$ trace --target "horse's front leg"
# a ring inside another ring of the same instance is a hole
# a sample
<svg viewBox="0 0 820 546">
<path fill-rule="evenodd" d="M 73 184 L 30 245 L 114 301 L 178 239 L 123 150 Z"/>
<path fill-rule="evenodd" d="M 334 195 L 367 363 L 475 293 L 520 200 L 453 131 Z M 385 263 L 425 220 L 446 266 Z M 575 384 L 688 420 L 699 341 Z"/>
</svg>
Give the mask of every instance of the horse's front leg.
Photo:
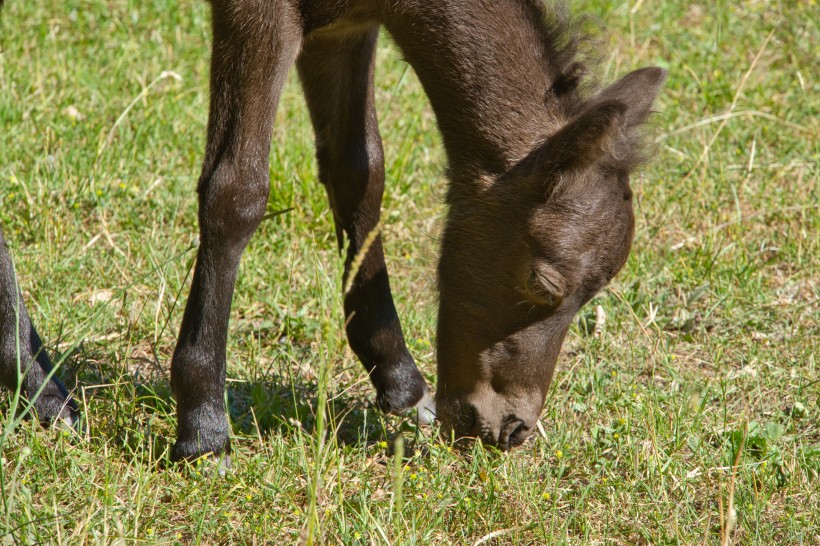
<svg viewBox="0 0 820 546">
<path fill-rule="evenodd" d="M 0 230 L 0 384 L 12 390 L 19 387 L 24 398 L 33 402 L 37 418 L 44 423 L 62 419 L 71 425 L 75 424 L 78 416 L 76 406 L 63 385 L 54 377 L 45 382 L 52 368 L 48 355 L 30 319 L 17 286 L 10 254 Z"/>
<path fill-rule="evenodd" d="M 384 165 L 382 145 L 374 107 L 373 72 L 378 28 L 374 27 L 356 36 L 346 33 L 338 37 L 324 35 L 307 39 L 297 64 L 315 132 L 320 180 L 326 188 L 333 211 L 340 247 L 345 233 L 349 241 L 345 266 L 345 283 L 350 274 L 353 260 L 363 248 L 368 237 L 378 224 L 384 184 Z M 377 391 L 377 402 L 385 412 L 400 413 L 421 403 L 421 408 L 432 408 L 425 382 L 407 349 L 392 297 L 382 247 L 381 236 L 377 235 L 367 251 L 344 299 L 347 335 L 351 346 L 367 370 Z M 430 411 L 421 411 L 420 418 L 429 419 Z"/>
<path fill-rule="evenodd" d="M 232 296 L 241 255 L 264 214 L 269 190 L 269 157 L 272 123 L 282 87 L 298 52 L 301 39 L 301 24 L 289 1 L 262 1 L 224 2 L 212 0 L 213 40 L 211 67 L 211 91 L 206 154 L 198 188 L 200 241 L 192 285 L 171 367 L 171 382 L 177 401 L 178 422 L 177 439 L 172 451 L 172 460 L 189 459 L 208 453 L 230 452 L 228 424 L 224 404 L 227 332 Z"/>
</svg>

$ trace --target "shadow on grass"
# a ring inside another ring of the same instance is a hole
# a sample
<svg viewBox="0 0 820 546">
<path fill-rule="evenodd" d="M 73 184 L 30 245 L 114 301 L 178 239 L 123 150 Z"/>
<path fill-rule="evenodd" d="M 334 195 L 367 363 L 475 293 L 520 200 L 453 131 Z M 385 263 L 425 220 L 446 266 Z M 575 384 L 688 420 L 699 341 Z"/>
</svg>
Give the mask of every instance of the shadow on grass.
<svg viewBox="0 0 820 546">
<path fill-rule="evenodd" d="M 128 358 L 125 366 L 116 362 L 122 358 L 113 357 L 103 346 L 81 344 L 68 353 L 52 352 L 56 358 L 64 361 L 57 374 L 80 404 L 84 426 L 83 433 L 92 444 L 105 444 L 116 446 L 124 457 L 140 459 L 143 464 L 161 467 L 167 463 L 167 455 L 175 439 L 176 406 L 169 381 L 167 368 L 151 357 Z M 289 370 L 280 369 L 268 373 L 265 380 L 238 380 L 229 378 L 226 391 L 229 418 L 234 436 L 265 440 L 272 437 L 288 438 L 300 434 L 311 436 L 314 432 L 317 412 L 318 384 L 315 378 L 306 378 Z M 347 388 L 341 392 L 329 391 L 327 404 L 328 428 L 340 445 L 363 447 L 388 440 L 399 431 L 395 428 L 397 418 L 383 416 L 363 393 L 350 394 Z"/>
</svg>

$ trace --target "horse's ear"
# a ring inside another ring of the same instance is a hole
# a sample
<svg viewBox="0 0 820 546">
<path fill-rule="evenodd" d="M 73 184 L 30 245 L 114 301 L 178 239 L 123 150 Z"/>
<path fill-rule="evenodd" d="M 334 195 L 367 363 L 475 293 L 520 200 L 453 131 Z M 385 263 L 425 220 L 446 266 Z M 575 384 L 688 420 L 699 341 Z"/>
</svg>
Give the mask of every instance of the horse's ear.
<svg viewBox="0 0 820 546">
<path fill-rule="evenodd" d="M 612 141 L 621 130 L 627 105 L 617 100 L 594 103 L 547 140 L 541 148 L 542 163 L 561 170 L 585 170 L 611 149 Z"/>
<path fill-rule="evenodd" d="M 648 67 L 631 72 L 603 90 L 595 100 L 604 102 L 616 100 L 627 106 L 625 120 L 628 127 L 643 123 L 649 115 L 654 101 L 667 76 L 667 72 L 659 67 Z"/>
<path fill-rule="evenodd" d="M 542 145 L 539 153 L 541 165 L 564 170 L 584 170 L 593 165 L 604 155 L 613 151 L 617 143 L 615 139 L 620 135 L 626 134 L 628 129 L 644 122 L 651 112 L 652 105 L 667 75 L 663 69 L 656 67 L 648 67 L 631 72 L 599 93 L 582 112 L 553 135 Z"/>
</svg>

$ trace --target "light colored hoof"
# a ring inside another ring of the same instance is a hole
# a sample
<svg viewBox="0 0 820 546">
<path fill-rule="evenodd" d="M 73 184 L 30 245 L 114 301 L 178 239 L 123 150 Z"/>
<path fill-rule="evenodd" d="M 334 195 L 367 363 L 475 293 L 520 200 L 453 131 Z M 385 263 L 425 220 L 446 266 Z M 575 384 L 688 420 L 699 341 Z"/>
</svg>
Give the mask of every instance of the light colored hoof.
<svg viewBox="0 0 820 546">
<path fill-rule="evenodd" d="M 196 465 L 201 473 L 206 476 L 224 478 L 232 468 L 232 463 L 231 456 L 226 454 L 216 455 L 212 453 L 208 453 L 196 461 Z"/>
<path fill-rule="evenodd" d="M 58 417 L 53 421 L 52 426 L 58 430 L 64 431 L 72 434 L 76 434 L 82 436 L 88 432 L 85 420 L 81 416 L 79 413 L 69 408 L 64 408 Z"/>
<path fill-rule="evenodd" d="M 436 413 L 435 402 L 433 398 L 429 393 L 425 393 L 421 400 L 409 411 L 410 415 L 414 417 L 419 425 L 424 425 L 428 426 L 433 424 L 436 419 Z"/>
<path fill-rule="evenodd" d="M 232 470 L 232 461 L 230 455 L 223 455 L 217 456 L 211 455 L 209 457 L 210 461 L 214 466 L 214 471 L 219 477 L 224 478 L 228 472 Z"/>
</svg>

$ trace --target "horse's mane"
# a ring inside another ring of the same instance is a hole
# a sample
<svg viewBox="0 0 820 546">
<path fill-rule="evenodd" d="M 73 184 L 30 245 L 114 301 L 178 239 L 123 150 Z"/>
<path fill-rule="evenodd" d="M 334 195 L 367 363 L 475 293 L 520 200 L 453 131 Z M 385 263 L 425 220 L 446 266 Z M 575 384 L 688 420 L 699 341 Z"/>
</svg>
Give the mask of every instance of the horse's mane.
<svg viewBox="0 0 820 546">
<path fill-rule="evenodd" d="M 597 75 L 601 59 L 592 52 L 602 50 L 601 37 L 605 28 L 598 18 L 590 16 L 572 17 L 566 4 L 560 1 L 547 3 L 543 0 L 522 0 L 532 24 L 540 37 L 542 47 L 546 57 L 553 83 L 544 100 L 556 100 L 564 115 L 571 119 L 595 102 L 595 97 L 603 87 Z M 615 163 L 617 167 L 628 172 L 647 160 L 652 155 L 653 147 L 648 142 L 645 128 L 639 125 L 627 128 Z"/>
<path fill-rule="evenodd" d="M 565 3 L 559 2 L 547 3 L 543 0 L 523 0 L 526 11 L 541 40 L 541 45 L 548 61 L 553 83 L 551 90 L 552 96 L 560 101 L 567 115 L 574 115 L 586 102 L 585 98 L 595 93 L 599 86 L 593 75 L 599 61 L 591 56 L 589 44 L 594 45 L 595 35 L 588 29 L 596 20 L 588 16 L 572 17 Z"/>
</svg>

